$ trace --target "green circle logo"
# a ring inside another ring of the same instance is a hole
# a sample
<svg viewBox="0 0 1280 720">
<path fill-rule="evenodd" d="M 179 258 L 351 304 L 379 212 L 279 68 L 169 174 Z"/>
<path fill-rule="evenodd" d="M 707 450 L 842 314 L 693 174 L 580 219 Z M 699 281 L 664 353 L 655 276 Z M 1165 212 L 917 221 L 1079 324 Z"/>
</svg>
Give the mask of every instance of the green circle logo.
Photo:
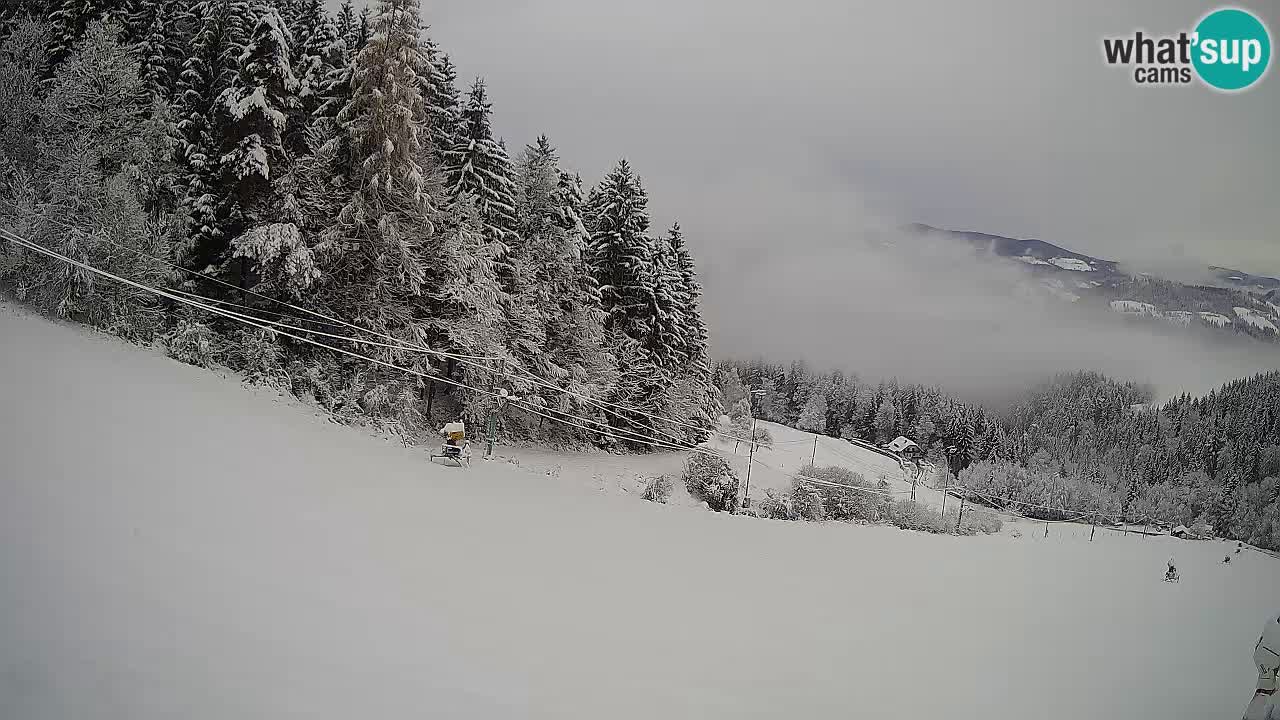
<svg viewBox="0 0 1280 720">
<path fill-rule="evenodd" d="M 1257 17 L 1246 11 L 1234 8 L 1223 8 L 1206 15 L 1197 25 L 1193 39 L 1194 48 L 1192 60 L 1196 71 L 1203 82 L 1215 89 L 1226 91 L 1243 90 L 1260 80 L 1267 70 L 1271 54 L 1270 37 L 1266 27 Z"/>
</svg>

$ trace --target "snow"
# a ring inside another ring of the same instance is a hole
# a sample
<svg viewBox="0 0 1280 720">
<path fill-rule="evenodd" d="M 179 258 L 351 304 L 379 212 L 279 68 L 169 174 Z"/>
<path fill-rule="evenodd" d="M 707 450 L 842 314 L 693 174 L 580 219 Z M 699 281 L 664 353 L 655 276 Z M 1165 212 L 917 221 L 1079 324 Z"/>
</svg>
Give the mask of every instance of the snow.
<svg viewBox="0 0 1280 720">
<path fill-rule="evenodd" d="M 1080 296 L 1067 290 L 1065 283 L 1055 278 L 1043 279 L 1041 284 L 1048 290 L 1050 294 L 1060 299 L 1070 302 L 1075 302 L 1079 300 Z"/>
<path fill-rule="evenodd" d="M 1112 311 L 1124 314 L 1143 315 L 1154 317 L 1161 317 L 1162 314 L 1155 305 L 1136 301 L 1126 300 L 1116 300 L 1110 302 L 1110 307 Z"/>
<path fill-rule="evenodd" d="M 1273 331 L 1277 331 L 1277 327 L 1270 319 L 1258 312 L 1249 308 L 1239 307 L 1234 307 L 1233 309 L 1237 317 L 1249 324 L 1262 329 L 1267 329 Z"/>
<path fill-rule="evenodd" d="M 1066 258 L 1056 257 L 1050 259 L 1048 262 L 1060 268 L 1067 270 L 1085 272 L 1090 272 L 1094 269 L 1086 262 L 1076 258 Z"/>
<path fill-rule="evenodd" d="M 1030 255 L 1020 255 L 1016 259 L 1030 265 L 1049 265 L 1050 263 Z"/>
<path fill-rule="evenodd" d="M 1195 719 L 1238 716 L 1253 692 L 1252 646 L 1280 594 L 1280 565 L 1270 556 L 1248 551 L 1224 566 L 1225 544 L 1121 534 L 1067 525 L 1022 524 L 1020 537 L 941 537 L 877 527 L 768 521 L 648 503 L 619 491 L 639 473 L 680 466 L 679 454 L 637 457 L 502 447 L 500 459 L 461 469 L 428 464 L 429 447 L 412 449 L 332 423 L 297 402 L 84 330 L 0 306 L 0 458 L 0 718 L 49 719 L 453 717 L 458 718 L 894 718 Z M 764 457 L 781 472 L 753 471 L 752 485 L 778 485 L 814 451 L 806 434 L 770 425 L 779 446 Z M 818 462 L 848 461 L 871 479 L 894 462 L 836 439 L 819 439 Z M 1177 557 L 1181 583 L 1160 582 L 1170 555 Z"/>
<path fill-rule="evenodd" d="M 1207 312 L 1200 312 L 1199 315 L 1202 320 L 1211 324 L 1221 327 L 1225 327 L 1231 324 L 1231 320 L 1225 316 L 1217 313 Z"/>
<path fill-rule="evenodd" d="M 1170 322 L 1176 324 L 1187 325 L 1189 326 L 1194 316 L 1194 313 L 1189 311 L 1169 311 L 1165 313 L 1166 319 Z"/>
</svg>

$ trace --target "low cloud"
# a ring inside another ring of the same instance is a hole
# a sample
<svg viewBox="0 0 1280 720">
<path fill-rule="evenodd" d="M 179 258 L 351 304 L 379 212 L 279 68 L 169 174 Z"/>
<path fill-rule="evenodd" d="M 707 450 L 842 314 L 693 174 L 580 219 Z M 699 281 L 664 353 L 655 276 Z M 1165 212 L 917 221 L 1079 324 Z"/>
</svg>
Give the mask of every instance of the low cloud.
<svg viewBox="0 0 1280 720">
<path fill-rule="evenodd" d="M 984 257 L 952 238 L 907 234 L 880 223 L 852 234 L 848 244 L 797 253 L 771 252 L 766 263 L 738 265 L 731 274 L 715 269 L 708 272 L 709 313 L 717 356 L 762 357 L 784 362 L 803 357 L 818 369 L 841 368 L 871 379 L 889 378 L 940 385 L 968 399 L 997 403 L 1007 400 L 1014 391 L 1060 371 L 1087 370 L 1152 384 L 1162 399 L 1181 392 L 1201 393 L 1234 378 L 1280 367 L 1280 347 L 1229 334 L 1132 320 L 1055 298 L 1019 267 L 998 258 Z"/>
</svg>

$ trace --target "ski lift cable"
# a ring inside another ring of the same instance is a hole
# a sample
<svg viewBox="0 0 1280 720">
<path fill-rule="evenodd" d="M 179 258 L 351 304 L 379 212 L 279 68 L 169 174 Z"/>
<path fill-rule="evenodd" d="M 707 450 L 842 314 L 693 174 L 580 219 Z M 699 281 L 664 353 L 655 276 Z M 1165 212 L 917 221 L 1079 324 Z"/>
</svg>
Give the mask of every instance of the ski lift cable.
<svg viewBox="0 0 1280 720">
<path fill-rule="evenodd" d="M 136 282 L 74 259 L 25 239 L 6 229 L 0 227 L 0 236 L 20 246 L 143 291 L 203 310 L 260 329 L 278 333 L 293 339 L 386 367 L 494 397 L 505 397 L 502 393 L 474 387 L 464 383 L 403 367 L 384 361 L 328 345 L 312 339 L 291 334 L 287 330 L 320 335 L 352 342 L 396 349 L 416 349 L 397 345 L 390 345 L 298 328 L 281 323 L 263 320 L 203 303 L 186 296 L 193 293 L 174 293 Z M 513 404 L 533 414 L 558 422 L 619 439 L 615 432 L 632 436 L 633 440 L 670 449 L 697 452 L 723 458 L 721 453 L 712 449 L 667 443 L 641 434 L 610 427 L 610 432 L 603 432 L 539 412 L 524 402 L 513 400 Z M 1101 513 L 1046 506 L 997 496 L 965 488 L 966 492 L 971 492 L 987 499 L 1001 500 L 1019 505 L 1059 512 L 1083 512 L 1078 517 L 1065 520 L 1042 520 L 1011 513 L 1035 522 L 1058 523 L 1074 522 Z M 859 488 L 797 474 L 796 479 L 886 495 L 885 491 Z M 601 424 L 597 421 L 563 413 L 576 420 Z M 754 461 L 774 471 L 783 472 L 758 459 Z M 886 494 L 907 494 L 890 492 Z"/>
<path fill-rule="evenodd" d="M 58 253 L 0 228 L 0 236 L 23 247 L 138 289 L 264 330 L 275 332 L 293 339 L 386 367 L 494 397 L 504 397 L 501 392 L 482 389 L 460 382 L 408 368 L 339 348 L 308 338 L 292 334 L 286 330 L 329 336 L 330 334 L 298 329 L 284 324 L 257 319 L 246 315 L 205 304 L 199 301 L 133 281 Z M 610 428 L 612 432 L 608 434 L 617 439 L 623 439 L 612 433 L 632 435 L 632 440 L 677 450 L 686 450 L 719 456 L 716 451 L 692 446 L 670 444 L 642 434 L 614 428 Z M 380 343 L 339 336 L 330 336 L 356 343 L 387 347 L 395 347 Z M 548 419 L 588 430 L 592 429 L 544 414 Z M 517 405 L 538 415 L 543 415 L 522 402 L 514 401 Z M 589 419 L 570 416 L 585 422 L 598 422 Z"/>
<path fill-rule="evenodd" d="M 320 318 L 332 327 L 346 327 L 389 340 L 411 349 L 474 364 L 478 361 L 494 361 L 502 359 L 497 357 L 466 355 L 435 350 L 360 326 L 240 287 L 204 273 L 184 268 L 170 261 L 115 242 L 105 237 L 98 237 L 94 239 L 163 264 L 173 269 L 208 280 L 219 285 Z M 562 388 L 539 377 L 523 367 L 516 368 L 545 387 L 573 396 L 600 407 L 607 406 L 634 413 L 665 422 L 704 432 L 708 429 L 681 420 L 655 415 L 639 409 L 596 399 Z M 254 310 L 243 305 L 204 297 L 205 302 L 212 302 Z M 72 225 L 46 216 L 47 221 L 67 229 L 78 229 Z M 721 434 L 739 442 L 752 442 L 748 439 Z M 22 210 L 20 206 L 7 200 L 0 199 L 14 209 Z M 479 366 L 487 370 L 492 371 L 488 366 Z M 504 374 L 509 378 L 515 378 L 509 373 Z M 679 440 L 673 436 L 667 435 L 673 440 Z M 182 294 L 187 291 L 173 290 Z M 291 317 L 282 313 L 280 317 Z M 312 319 L 306 322 L 320 322 Z"/>
<path fill-rule="evenodd" d="M 516 370 L 524 374 L 523 378 L 511 372 L 503 372 L 504 377 L 512 380 L 531 379 L 535 384 L 585 401 L 588 405 L 602 409 L 603 411 L 621 419 L 626 420 L 618 412 L 610 409 L 616 407 L 623 411 L 644 415 L 650 415 L 638 409 L 593 398 L 558 386 L 551 382 L 539 377 L 526 368 L 517 365 Z M 665 421 L 705 431 L 707 429 L 668 418 L 660 418 Z M 680 439 L 665 431 L 654 428 L 655 432 L 664 435 L 676 443 L 681 443 Z"/>
<path fill-rule="evenodd" d="M 544 413 L 532 406 L 519 401 L 513 401 L 512 404 L 534 415 L 616 439 L 645 444 L 656 447 L 673 450 L 688 451 L 715 457 L 722 457 L 718 452 L 712 449 L 695 446 L 687 446 L 670 444 L 650 437 L 646 437 L 608 426 L 604 424 L 609 430 L 596 429 Z M 595 421 L 570 415 L 570 417 L 586 422 L 599 423 L 599 421 Z M 624 438 L 613 434 L 620 432 L 634 437 Z M 551 412 L 560 412 L 552 409 Z"/>
<path fill-rule="evenodd" d="M 685 421 L 655 414 L 636 408 L 625 405 L 597 399 L 560 387 L 539 377 L 526 368 L 516 367 L 517 371 L 522 373 L 536 383 L 599 407 L 615 408 L 621 411 L 633 413 L 652 419 L 700 431 L 707 431 L 707 428 Z M 715 432 L 720 435 L 739 442 L 753 442 L 750 440 L 725 433 Z M 515 376 L 508 373 L 507 377 L 514 378 Z"/>
<path fill-rule="evenodd" d="M 181 303 L 264 330 L 274 332 L 296 340 L 390 368 L 488 395 L 497 396 L 496 392 L 474 387 L 463 383 L 398 366 L 391 363 L 332 346 L 309 338 L 299 336 L 270 326 L 281 324 L 258 320 L 248 316 L 212 306 L 122 277 L 66 256 L 24 239 L 0 227 L 0 236 L 18 245 L 140 290 Z"/>
<path fill-rule="evenodd" d="M 345 327 L 410 346 L 420 351 L 460 360 L 490 361 L 502 359 L 497 357 L 466 355 L 431 349 L 421 345 L 412 344 L 389 335 L 353 324 L 343 320 L 250 290 L 245 289 L 204 273 L 184 268 L 164 258 L 151 255 L 141 250 L 123 245 L 105 237 L 95 237 L 96 240 L 163 264 L 175 270 L 205 279 L 216 284 L 319 318 L 334 327 Z M 76 226 L 51 218 L 46 217 L 42 219 L 70 230 L 77 230 Z M 21 210 L 21 206 L 0 197 L 0 201 L 16 209 Z M 314 319 L 307 322 L 319 322 Z"/>
</svg>

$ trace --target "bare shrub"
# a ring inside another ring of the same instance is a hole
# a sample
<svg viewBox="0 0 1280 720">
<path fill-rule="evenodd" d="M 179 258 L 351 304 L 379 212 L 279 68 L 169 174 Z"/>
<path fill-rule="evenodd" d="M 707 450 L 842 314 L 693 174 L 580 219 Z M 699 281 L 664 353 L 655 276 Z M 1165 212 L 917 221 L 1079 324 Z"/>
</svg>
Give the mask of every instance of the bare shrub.
<svg viewBox="0 0 1280 720">
<path fill-rule="evenodd" d="M 669 499 L 672 488 L 672 481 L 667 475 L 660 475 L 646 480 L 642 496 L 643 499 L 648 501 L 665 504 Z"/>
</svg>

